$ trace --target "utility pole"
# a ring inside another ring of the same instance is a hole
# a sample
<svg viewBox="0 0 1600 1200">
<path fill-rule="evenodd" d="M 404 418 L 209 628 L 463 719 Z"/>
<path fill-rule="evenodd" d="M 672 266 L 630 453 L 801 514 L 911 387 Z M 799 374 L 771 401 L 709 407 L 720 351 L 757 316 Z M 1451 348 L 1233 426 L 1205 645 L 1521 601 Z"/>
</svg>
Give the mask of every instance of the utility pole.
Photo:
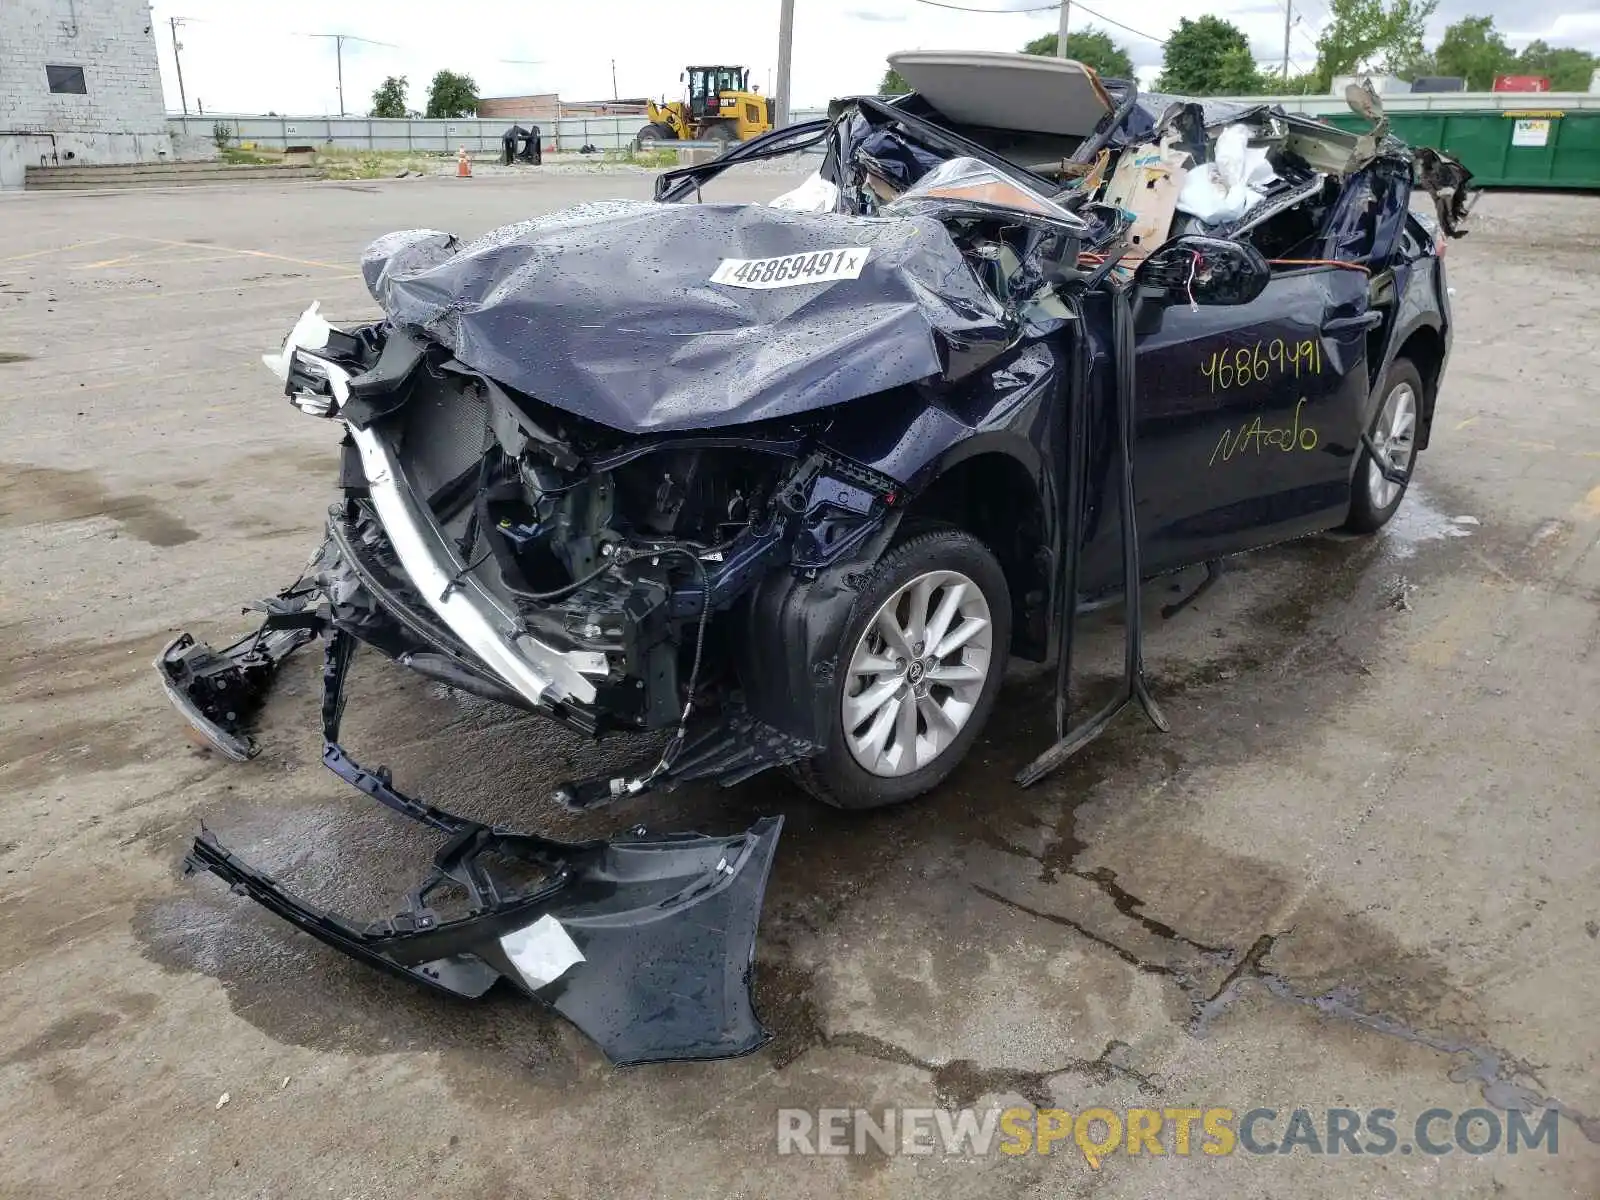
<svg viewBox="0 0 1600 1200">
<path fill-rule="evenodd" d="M 340 34 L 311 34 L 306 36 L 334 40 L 336 48 L 336 64 L 338 87 L 339 114 L 341 118 L 345 116 L 345 107 L 342 83 L 342 43 L 348 35 Z"/>
<path fill-rule="evenodd" d="M 614 101 L 620 99 L 617 82 L 615 58 L 611 60 L 611 69 L 613 85 L 613 97 Z"/>
<path fill-rule="evenodd" d="M 178 39 L 178 28 L 184 19 L 172 16 L 170 23 L 175 64 L 178 84 L 180 91 L 180 101 L 184 116 L 188 116 L 185 90 L 181 67 L 180 53 L 182 46 Z"/>
<path fill-rule="evenodd" d="M 1292 0 L 1284 0 L 1285 14 L 1284 49 L 1283 54 L 1282 77 L 1286 86 L 1289 76 L 1290 42 L 1292 23 Z"/>
<path fill-rule="evenodd" d="M 1062 0 L 1059 13 L 1058 40 L 1056 57 L 1063 59 L 1069 58 L 1067 48 L 1069 33 L 1071 0 Z"/>
<path fill-rule="evenodd" d="M 786 127 L 790 121 L 792 36 L 793 32 L 794 0 L 781 0 L 776 88 L 773 95 L 775 129 Z"/>
<path fill-rule="evenodd" d="M 346 116 L 342 80 L 342 47 L 345 40 L 392 48 L 396 48 L 393 44 L 346 34 L 310 34 L 305 36 L 335 40 L 336 50 L 336 63 L 340 117 Z"/>
</svg>

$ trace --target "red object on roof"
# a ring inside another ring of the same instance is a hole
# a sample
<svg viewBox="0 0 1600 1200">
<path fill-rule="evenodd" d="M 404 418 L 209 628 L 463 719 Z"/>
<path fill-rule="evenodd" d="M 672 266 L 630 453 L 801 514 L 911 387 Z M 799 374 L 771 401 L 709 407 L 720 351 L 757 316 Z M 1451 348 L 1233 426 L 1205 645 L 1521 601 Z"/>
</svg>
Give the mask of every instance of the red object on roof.
<svg viewBox="0 0 1600 1200">
<path fill-rule="evenodd" d="M 1551 90 L 1551 80 L 1547 77 L 1520 75 L 1500 75 L 1495 78 L 1492 88 L 1493 92 L 1547 92 Z"/>
</svg>

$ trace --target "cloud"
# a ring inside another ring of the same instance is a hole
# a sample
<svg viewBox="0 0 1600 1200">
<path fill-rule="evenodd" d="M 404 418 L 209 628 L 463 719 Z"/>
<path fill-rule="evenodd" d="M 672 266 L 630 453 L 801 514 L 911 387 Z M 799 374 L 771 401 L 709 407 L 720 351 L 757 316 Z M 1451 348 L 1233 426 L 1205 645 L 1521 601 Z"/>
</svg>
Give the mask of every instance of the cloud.
<svg viewBox="0 0 1600 1200">
<path fill-rule="evenodd" d="M 388 74 L 409 76 L 411 106 L 423 108 L 429 79 L 442 67 L 471 74 L 485 96 L 555 91 L 572 100 L 611 96 L 613 66 L 621 96 L 681 95 L 680 71 L 691 61 L 745 64 L 766 93 L 775 75 L 779 0 L 744 0 L 738 21 L 697 22 L 665 20 L 659 0 L 605 0 L 604 8 L 507 0 L 472 0 L 469 18 L 441 21 L 437 0 L 274 0 L 273 4 L 240 5 L 237 0 L 155 0 L 155 27 L 169 107 L 178 108 L 178 91 L 167 18 L 182 16 L 183 74 L 192 111 L 198 96 L 208 110 L 316 114 L 339 111 L 334 43 L 309 34 L 346 33 L 391 45 L 346 41 L 343 51 L 345 110 L 358 116 L 369 110 L 372 92 Z M 1045 0 L 951 0 L 994 9 L 977 13 L 951 11 L 910 0 L 805 0 L 795 6 L 793 101 L 796 108 L 818 108 L 834 97 L 874 90 L 890 54 L 902 48 L 1012 50 L 1057 27 L 1057 11 L 1021 12 Z M 1600 13 L 1569 13 L 1570 0 L 1443 0 L 1428 33 L 1435 42 L 1448 23 L 1478 12 L 1491 11 L 1514 46 L 1540 36 L 1551 43 L 1600 50 Z M 1270 0 L 1219 0 L 1212 10 L 1241 26 L 1260 62 L 1274 65 L 1282 58 L 1283 12 Z M 1132 11 L 1105 0 L 1090 0 L 1093 8 L 1159 39 L 1197 10 L 1191 0 L 1146 0 Z M 1072 28 L 1104 27 L 1146 77 L 1161 62 L 1160 44 L 1108 25 L 1073 3 Z M 1299 20 L 1290 43 L 1294 69 L 1308 68 L 1328 0 L 1292 0 Z"/>
</svg>

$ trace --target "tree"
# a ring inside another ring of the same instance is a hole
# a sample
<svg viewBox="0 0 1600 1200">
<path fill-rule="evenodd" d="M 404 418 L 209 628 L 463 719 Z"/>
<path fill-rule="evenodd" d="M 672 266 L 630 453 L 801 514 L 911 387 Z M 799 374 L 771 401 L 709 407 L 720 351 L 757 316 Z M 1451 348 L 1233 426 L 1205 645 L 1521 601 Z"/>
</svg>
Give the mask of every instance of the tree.
<svg viewBox="0 0 1600 1200">
<path fill-rule="evenodd" d="M 1553 48 L 1543 41 L 1535 39 L 1518 55 L 1515 63 L 1516 73 L 1549 77 L 1553 91 L 1587 91 L 1596 67 L 1600 65 L 1600 58 L 1585 50 L 1563 47 Z"/>
<path fill-rule="evenodd" d="M 1090 66 L 1100 75 L 1120 79 L 1134 78 L 1134 67 L 1126 48 L 1115 44 L 1108 32 L 1089 26 L 1080 31 L 1069 32 L 1067 43 L 1067 57 Z M 1057 33 L 1050 33 L 1030 41 L 1023 49 L 1023 53 L 1053 57 L 1057 54 L 1058 37 Z"/>
<path fill-rule="evenodd" d="M 1155 90 L 1195 96 L 1234 94 L 1260 94 L 1264 89 L 1264 81 L 1255 64 L 1246 34 L 1230 22 L 1209 14 L 1194 20 L 1181 18 L 1176 30 L 1171 33 L 1164 49 L 1164 68 Z"/>
<path fill-rule="evenodd" d="M 408 81 L 406 76 L 388 76 L 372 95 L 372 109 L 368 116 L 380 118 L 404 118 L 407 114 L 406 96 Z"/>
<path fill-rule="evenodd" d="M 1317 39 L 1319 53 L 1316 71 L 1321 91 L 1326 91 L 1335 75 L 1374 71 L 1405 76 L 1415 75 L 1417 65 L 1424 60 L 1423 29 L 1439 0 L 1328 0 L 1329 21 Z"/>
<path fill-rule="evenodd" d="M 1511 73 L 1517 58 L 1494 27 L 1494 17 L 1468 17 L 1447 27 L 1433 55 L 1433 65 L 1437 74 L 1465 78 L 1470 91 L 1489 91 L 1497 75 Z"/>
<path fill-rule="evenodd" d="M 882 96 L 889 96 L 906 94 L 912 91 L 910 85 L 894 68 L 890 67 L 886 70 L 877 93 Z"/>
<path fill-rule="evenodd" d="M 1319 94 L 1326 91 L 1326 87 L 1320 84 L 1317 74 L 1314 70 L 1309 72 L 1292 74 L 1286 81 L 1282 79 L 1281 74 L 1274 73 L 1266 81 L 1266 89 L 1270 94 L 1290 96 L 1311 95 Z"/>
<path fill-rule="evenodd" d="M 427 118 L 457 118 L 476 115 L 478 103 L 476 83 L 470 76 L 440 69 L 432 80 L 425 114 Z"/>
</svg>

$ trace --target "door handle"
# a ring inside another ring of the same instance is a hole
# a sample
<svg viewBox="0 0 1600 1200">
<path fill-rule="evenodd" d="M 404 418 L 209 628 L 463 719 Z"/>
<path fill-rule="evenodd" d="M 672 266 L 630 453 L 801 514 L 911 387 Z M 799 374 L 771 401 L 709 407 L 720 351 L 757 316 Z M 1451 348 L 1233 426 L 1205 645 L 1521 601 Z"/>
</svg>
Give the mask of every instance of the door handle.
<svg viewBox="0 0 1600 1200">
<path fill-rule="evenodd" d="M 1323 325 L 1323 332 L 1330 334 L 1338 333 L 1348 330 L 1369 330 L 1379 325 L 1383 319 L 1383 312 L 1376 310 L 1369 310 L 1357 316 L 1330 320 Z"/>
</svg>

